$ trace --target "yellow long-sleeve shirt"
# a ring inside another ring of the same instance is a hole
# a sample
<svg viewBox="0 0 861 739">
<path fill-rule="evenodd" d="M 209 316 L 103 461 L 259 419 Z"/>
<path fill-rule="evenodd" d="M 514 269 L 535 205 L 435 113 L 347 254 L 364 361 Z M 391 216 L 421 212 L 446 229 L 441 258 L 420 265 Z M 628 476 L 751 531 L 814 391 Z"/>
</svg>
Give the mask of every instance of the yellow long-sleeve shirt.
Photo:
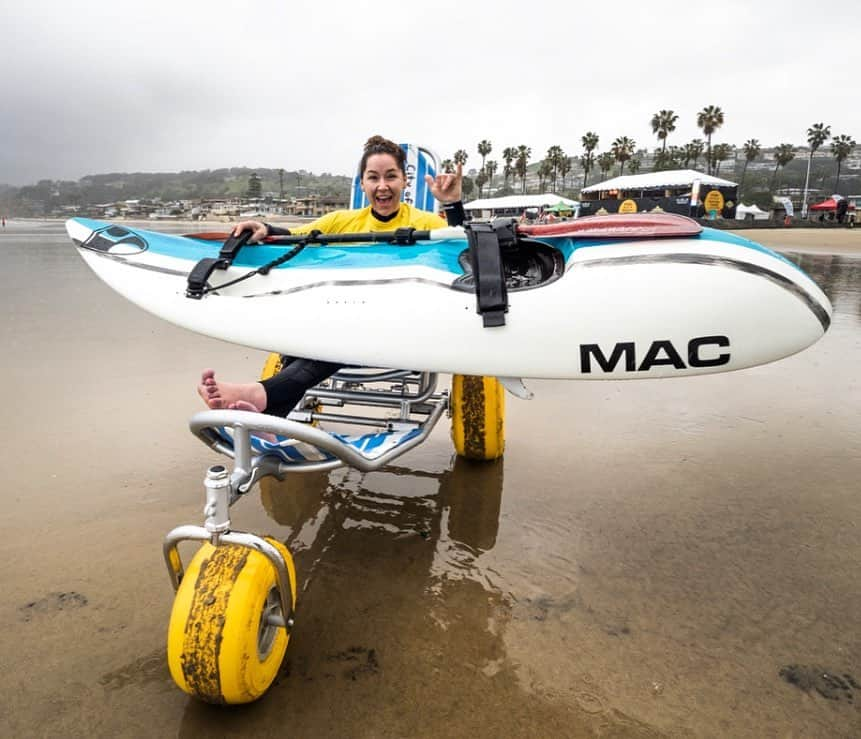
<svg viewBox="0 0 861 739">
<path fill-rule="evenodd" d="M 406 203 L 401 203 L 398 211 L 394 218 L 384 221 L 375 217 L 370 206 L 355 210 L 338 210 L 324 215 L 311 223 L 290 228 L 290 234 L 305 234 L 315 230 L 325 233 L 354 233 L 394 231 L 399 228 L 411 227 L 422 230 L 446 227 L 446 221 L 435 214 L 420 210 Z"/>
</svg>

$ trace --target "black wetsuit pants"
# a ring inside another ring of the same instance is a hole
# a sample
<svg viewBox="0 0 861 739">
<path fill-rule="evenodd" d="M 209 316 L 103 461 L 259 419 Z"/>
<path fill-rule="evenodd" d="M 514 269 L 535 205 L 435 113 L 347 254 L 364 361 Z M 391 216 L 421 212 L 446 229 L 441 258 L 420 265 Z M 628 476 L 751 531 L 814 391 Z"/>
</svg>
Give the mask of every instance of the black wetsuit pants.
<svg viewBox="0 0 861 739">
<path fill-rule="evenodd" d="M 270 378 L 262 381 L 267 397 L 267 403 L 265 413 L 278 416 L 287 416 L 302 398 L 306 391 L 346 366 L 337 363 L 301 358 L 285 357 L 282 370 Z"/>
</svg>

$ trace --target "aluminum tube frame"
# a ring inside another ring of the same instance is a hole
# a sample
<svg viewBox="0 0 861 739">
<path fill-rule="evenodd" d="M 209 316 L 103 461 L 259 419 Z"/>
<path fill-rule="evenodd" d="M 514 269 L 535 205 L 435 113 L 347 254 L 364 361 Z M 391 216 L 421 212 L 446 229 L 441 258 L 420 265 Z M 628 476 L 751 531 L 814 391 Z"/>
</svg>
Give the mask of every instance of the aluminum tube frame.
<svg viewBox="0 0 861 739">
<path fill-rule="evenodd" d="M 231 477 L 231 487 L 243 494 L 257 479 L 266 474 L 282 475 L 297 469 L 331 469 L 342 464 L 351 466 L 362 471 L 370 471 L 378 469 L 425 440 L 430 432 L 447 408 L 447 403 L 439 402 L 423 423 L 414 425 L 421 430 L 417 436 L 373 458 L 368 458 L 352 447 L 345 444 L 327 432 L 307 424 L 267 415 L 244 411 L 226 410 L 204 411 L 194 415 L 189 422 L 190 430 L 207 445 L 234 458 L 235 467 Z M 334 465 L 329 461 L 291 464 L 278 462 L 277 472 L 272 469 L 275 463 L 271 455 L 252 455 L 249 436 L 251 431 L 262 431 L 302 441 L 335 456 Z M 216 427 L 233 426 L 235 437 L 234 450 L 225 443 L 214 441 Z M 264 472 L 261 468 L 268 464 L 268 468 Z"/>
<path fill-rule="evenodd" d="M 269 624 L 286 628 L 289 635 L 294 623 L 294 615 L 292 601 L 292 590 L 288 568 L 280 551 L 264 539 L 253 534 L 237 531 L 218 532 L 214 533 L 203 527 L 191 525 L 183 525 L 175 528 L 166 535 L 163 545 L 163 552 L 174 590 L 177 591 L 185 573 L 178 547 L 181 541 L 194 541 L 209 542 L 214 546 L 229 544 L 240 546 L 259 552 L 267 558 L 275 569 L 281 605 L 281 617 L 271 616 L 266 620 Z"/>
</svg>

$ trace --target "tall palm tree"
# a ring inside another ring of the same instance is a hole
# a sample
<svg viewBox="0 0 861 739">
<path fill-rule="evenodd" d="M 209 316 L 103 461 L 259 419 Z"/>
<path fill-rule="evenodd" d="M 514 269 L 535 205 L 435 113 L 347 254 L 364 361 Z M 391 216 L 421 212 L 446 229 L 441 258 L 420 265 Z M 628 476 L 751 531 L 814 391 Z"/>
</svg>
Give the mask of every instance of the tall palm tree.
<svg viewBox="0 0 861 739">
<path fill-rule="evenodd" d="M 684 146 L 684 158 L 685 167 L 686 169 L 690 162 L 694 168 L 696 168 L 698 159 L 702 155 L 705 145 L 701 139 L 694 139 Z"/>
<path fill-rule="evenodd" d="M 835 185 L 835 193 L 839 193 L 839 186 L 840 172 L 842 163 L 851 153 L 857 142 L 848 135 L 842 134 L 832 138 L 831 151 L 837 162 L 837 177 Z"/>
<path fill-rule="evenodd" d="M 558 145 L 553 145 L 547 149 L 546 159 L 549 163 L 551 168 L 551 173 L 554 192 L 556 189 L 557 179 L 562 160 L 565 158 L 562 147 Z"/>
<path fill-rule="evenodd" d="M 807 130 L 807 139 L 809 146 L 809 151 L 805 181 L 802 208 L 802 218 L 806 218 L 807 214 L 807 203 L 809 179 L 812 160 L 814 154 L 830 136 L 830 127 L 821 122 L 812 124 Z"/>
<path fill-rule="evenodd" d="M 667 137 L 669 133 L 675 130 L 678 117 L 672 110 L 662 110 L 652 116 L 651 123 L 653 132 L 657 135 L 658 139 L 663 141 L 662 151 L 666 151 Z"/>
<path fill-rule="evenodd" d="M 743 189 L 743 185 L 747 167 L 750 162 L 755 160 L 761 154 L 761 147 L 760 143 L 757 139 L 751 138 L 743 144 L 743 150 L 745 158 L 739 189 L 740 194 Z"/>
<path fill-rule="evenodd" d="M 680 168 L 685 157 L 685 151 L 684 147 L 673 145 L 671 145 L 665 154 L 667 161 L 673 169 Z"/>
<path fill-rule="evenodd" d="M 485 139 L 480 142 L 477 147 L 477 150 L 481 157 L 482 161 L 481 169 L 484 170 L 485 160 L 486 156 L 492 151 L 492 145 L 490 141 Z"/>
<path fill-rule="evenodd" d="M 715 176 L 719 175 L 721 163 L 729 159 L 733 156 L 733 147 L 725 142 L 714 146 L 712 152 L 712 156 L 713 160 L 712 165 L 712 169 Z"/>
<path fill-rule="evenodd" d="M 465 165 L 468 158 L 467 152 L 463 149 L 459 149 L 454 153 L 453 157 L 455 164 Z"/>
<path fill-rule="evenodd" d="M 707 165 L 710 165 L 712 160 L 711 153 L 711 141 L 712 135 L 724 122 L 724 114 L 720 107 L 709 105 L 697 114 L 697 125 L 702 129 L 704 134 L 707 138 Z M 706 173 L 711 174 L 710 166 Z"/>
<path fill-rule="evenodd" d="M 597 156 L 596 162 L 602 174 L 605 178 L 607 173 L 611 169 L 616 160 L 614 154 L 610 152 L 604 152 Z"/>
<path fill-rule="evenodd" d="M 566 187 L 566 182 L 567 174 L 571 171 L 572 165 L 572 158 L 567 156 L 563 156 L 561 161 L 559 165 L 559 173 L 562 179 L 562 190 L 565 191 Z"/>
<path fill-rule="evenodd" d="M 539 182 L 539 191 L 543 193 L 546 189 L 545 186 L 548 180 L 553 176 L 554 168 L 552 161 L 548 158 L 545 158 L 541 163 L 538 170 Z"/>
<path fill-rule="evenodd" d="M 635 147 L 635 141 L 625 136 L 616 138 L 611 145 L 611 151 L 616 161 L 620 162 L 620 177 L 624 172 L 625 162 L 629 160 L 633 154 Z"/>
<path fill-rule="evenodd" d="M 785 166 L 795 158 L 795 154 L 793 145 L 788 143 L 778 145 L 775 149 L 774 154 L 776 164 L 772 179 L 772 190 L 776 182 L 776 177 L 779 168 Z"/>
<path fill-rule="evenodd" d="M 582 187 L 586 187 L 588 175 L 595 160 L 594 152 L 598 145 L 599 141 L 599 136 L 593 132 L 588 132 L 580 138 L 584 151 L 581 160 L 584 170 L 584 178 Z"/>
<path fill-rule="evenodd" d="M 484 170 L 487 174 L 488 180 L 488 191 L 492 190 L 493 177 L 498 167 L 497 161 L 493 160 L 488 160 L 484 166 Z"/>
<path fill-rule="evenodd" d="M 503 171 L 504 177 L 504 185 L 507 186 L 508 180 L 511 175 L 515 173 L 512 164 L 516 159 L 518 154 L 516 147 L 506 147 L 502 153 L 503 160 L 505 164 Z"/>
<path fill-rule="evenodd" d="M 525 145 L 519 145 L 517 148 L 517 157 L 515 163 L 515 172 L 521 179 L 521 192 L 526 193 L 526 187 L 525 180 L 528 168 L 528 162 L 531 155 L 531 148 Z"/>
<path fill-rule="evenodd" d="M 475 179 L 475 183 L 478 188 L 478 197 L 481 198 L 482 194 L 482 189 L 487 180 L 486 170 L 483 167 L 478 173 Z"/>
</svg>

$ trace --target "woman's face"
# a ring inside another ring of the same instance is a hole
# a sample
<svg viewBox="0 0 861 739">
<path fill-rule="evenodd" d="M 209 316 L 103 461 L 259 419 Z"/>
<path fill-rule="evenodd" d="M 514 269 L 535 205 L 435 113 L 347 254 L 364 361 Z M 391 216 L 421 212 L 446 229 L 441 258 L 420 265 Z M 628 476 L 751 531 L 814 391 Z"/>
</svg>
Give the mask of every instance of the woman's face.
<svg viewBox="0 0 861 739">
<path fill-rule="evenodd" d="M 372 154 L 368 159 L 361 183 L 363 190 L 373 210 L 384 217 L 396 213 L 399 207 L 401 194 L 406 184 L 405 175 L 399 168 L 395 159 L 391 154 Z"/>
</svg>

